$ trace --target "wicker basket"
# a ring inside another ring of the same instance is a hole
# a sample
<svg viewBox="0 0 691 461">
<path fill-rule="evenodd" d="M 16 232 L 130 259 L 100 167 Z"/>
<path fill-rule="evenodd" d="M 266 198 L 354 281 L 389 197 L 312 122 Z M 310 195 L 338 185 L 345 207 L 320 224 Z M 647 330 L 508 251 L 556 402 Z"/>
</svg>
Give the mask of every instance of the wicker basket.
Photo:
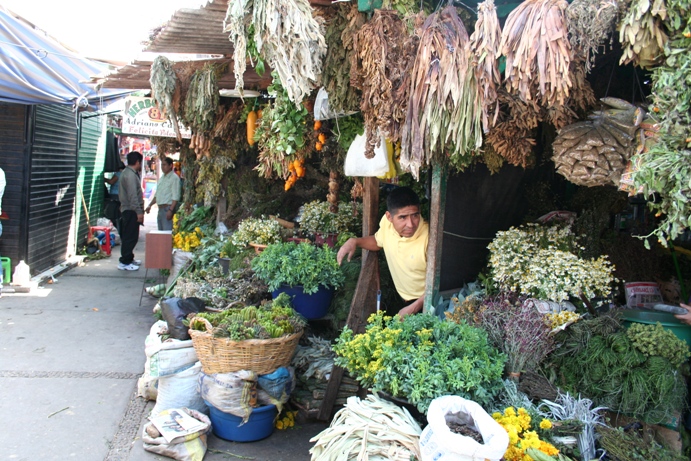
<svg viewBox="0 0 691 461">
<path fill-rule="evenodd" d="M 203 321 L 207 329 L 206 332 L 190 329 L 189 333 L 192 339 L 194 347 L 205 374 L 234 372 L 241 370 L 253 371 L 258 374 L 268 374 L 280 367 L 289 365 L 303 331 L 291 335 L 269 339 L 251 339 L 239 341 L 234 341 L 227 338 L 217 338 L 212 336 L 211 332 L 213 328 L 207 320 L 202 318 L 197 318 L 197 321 Z"/>
</svg>

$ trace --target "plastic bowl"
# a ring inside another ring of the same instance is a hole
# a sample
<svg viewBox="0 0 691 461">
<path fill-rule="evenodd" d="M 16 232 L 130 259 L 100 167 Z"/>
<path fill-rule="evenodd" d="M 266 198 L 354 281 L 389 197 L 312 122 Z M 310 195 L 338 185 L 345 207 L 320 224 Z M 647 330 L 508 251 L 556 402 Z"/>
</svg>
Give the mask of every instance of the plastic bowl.
<svg viewBox="0 0 691 461">
<path fill-rule="evenodd" d="M 242 425 L 242 418 L 231 414 L 220 411 L 207 402 L 209 409 L 213 432 L 216 436 L 225 440 L 237 442 L 250 442 L 260 440 L 270 436 L 273 432 L 274 428 L 274 420 L 278 413 L 275 405 L 270 405 L 254 408 L 247 422 Z"/>
<path fill-rule="evenodd" d="M 684 341 L 691 347 L 691 325 L 688 325 L 676 318 L 671 313 L 638 309 L 627 309 L 622 311 L 622 316 L 625 326 L 628 327 L 632 323 L 655 324 L 658 322 L 666 329 L 671 331 L 680 339 Z"/>
</svg>

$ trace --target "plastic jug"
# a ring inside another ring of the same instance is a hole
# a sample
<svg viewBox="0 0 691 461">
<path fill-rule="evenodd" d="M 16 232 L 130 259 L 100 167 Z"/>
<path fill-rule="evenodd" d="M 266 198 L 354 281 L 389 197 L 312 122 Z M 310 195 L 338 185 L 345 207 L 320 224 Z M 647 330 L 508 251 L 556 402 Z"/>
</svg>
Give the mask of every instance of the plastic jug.
<svg viewBox="0 0 691 461">
<path fill-rule="evenodd" d="M 14 285 L 29 285 L 31 278 L 30 271 L 30 267 L 22 259 L 16 266 L 13 274 L 12 283 Z"/>
</svg>

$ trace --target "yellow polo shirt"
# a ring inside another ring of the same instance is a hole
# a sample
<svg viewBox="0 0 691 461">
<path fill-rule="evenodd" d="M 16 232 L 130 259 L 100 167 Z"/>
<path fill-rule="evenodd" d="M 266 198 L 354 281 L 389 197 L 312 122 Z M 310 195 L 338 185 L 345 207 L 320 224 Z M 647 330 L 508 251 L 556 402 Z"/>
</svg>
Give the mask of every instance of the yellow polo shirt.
<svg viewBox="0 0 691 461">
<path fill-rule="evenodd" d="M 427 256 L 427 250 L 429 235 L 429 225 L 422 219 L 414 235 L 408 238 L 401 237 L 396 231 L 391 223 L 384 214 L 380 222 L 380 228 L 374 235 L 377 245 L 384 250 L 388 266 L 397 291 L 404 300 L 409 301 L 417 299 L 423 296 L 425 291 Z"/>
</svg>

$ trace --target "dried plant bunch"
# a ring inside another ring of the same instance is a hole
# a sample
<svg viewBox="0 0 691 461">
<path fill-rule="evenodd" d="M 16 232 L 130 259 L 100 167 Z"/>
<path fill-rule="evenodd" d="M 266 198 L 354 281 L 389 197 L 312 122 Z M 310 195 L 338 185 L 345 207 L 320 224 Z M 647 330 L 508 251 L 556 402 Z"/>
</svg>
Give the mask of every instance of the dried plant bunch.
<svg viewBox="0 0 691 461">
<path fill-rule="evenodd" d="M 508 15 L 502 34 L 501 51 L 506 58 L 506 86 L 509 91 L 518 94 L 525 102 L 536 98 L 542 106 L 550 106 L 565 103 L 572 85 L 570 77 L 569 66 L 571 57 L 564 12 L 568 4 L 565 0 L 526 0 Z"/>
<path fill-rule="evenodd" d="M 478 86 L 482 94 L 482 121 L 484 134 L 488 132 L 490 128 L 494 126 L 497 120 L 499 102 L 497 96 L 497 89 L 501 83 L 501 75 L 498 68 L 498 59 L 500 55 L 501 29 L 493 0 L 486 0 L 478 4 L 477 13 L 477 20 L 474 31 L 470 37 L 470 47 L 472 54 L 472 61 Z M 490 119 L 489 115 L 491 106 L 494 106 L 494 116 Z"/>
<path fill-rule="evenodd" d="M 525 102 L 515 95 L 509 94 L 504 88 L 500 87 L 497 93 L 499 103 L 498 120 L 496 124 L 485 136 L 485 149 L 491 150 L 512 165 L 526 168 L 533 165 L 535 159 L 532 154 L 532 150 L 536 143 L 532 133 L 542 119 L 540 108 L 534 100 Z"/>
<path fill-rule="evenodd" d="M 177 117 L 177 106 L 180 101 L 180 90 L 177 77 L 171 61 L 164 56 L 157 56 L 152 63 L 150 73 L 150 81 L 153 100 L 166 115 L 172 124 L 175 131 L 178 142 L 182 142 L 182 137 L 179 128 Z"/>
<path fill-rule="evenodd" d="M 254 40 L 259 53 L 266 58 L 271 68 L 276 71 L 291 101 L 298 105 L 319 84 L 322 71 L 322 64 L 326 51 L 323 20 L 320 16 L 315 17 L 308 0 L 254 0 L 252 23 L 255 28 Z"/>
<path fill-rule="evenodd" d="M 575 0 L 566 8 L 566 17 L 569 35 L 569 39 L 573 52 L 574 57 L 581 56 L 586 72 L 590 70 L 596 55 L 601 47 L 603 47 L 614 28 L 619 15 L 620 3 L 616 0 Z"/>
<path fill-rule="evenodd" d="M 372 158 L 381 138 L 379 132 L 395 143 L 401 140 L 401 127 L 405 122 L 409 97 L 411 72 L 418 45 L 418 38 L 409 34 L 405 23 L 395 11 L 377 9 L 370 20 L 362 26 L 353 43 L 357 59 L 355 65 L 351 67 L 351 85 L 363 91 L 360 107 L 364 117 L 367 134 L 366 157 Z"/>
<path fill-rule="evenodd" d="M 643 68 L 650 68 L 660 63 L 664 56 L 664 49 L 668 39 L 663 22 L 667 17 L 667 11 L 664 0 L 633 0 L 626 14 L 618 25 L 619 40 L 623 47 L 623 53 L 620 61 L 621 65 L 630 63 Z"/>
<path fill-rule="evenodd" d="M 246 50 L 248 38 L 246 28 L 251 17 L 251 13 L 253 5 L 253 0 L 233 0 L 228 2 L 228 7 L 223 25 L 223 31 L 229 34 L 229 39 L 233 44 L 233 57 L 234 73 L 236 84 L 236 88 L 241 94 L 244 87 L 244 74 L 246 70 L 247 56 Z"/>
<path fill-rule="evenodd" d="M 453 165 L 462 166 L 463 158 L 470 156 L 482 144 L 480 110 L 480 94 L 476 85 L 474 72 L 470 65 L 468 47 L 469 41 L 467 33 L 453 6 L 448 6 L 442 10 L 429 16 L 422 27 L 420 41 L 412 73 L 410 97 L 407 107 L 406 125 L 402 131 L 401 166 L 418 179 L 420 166 L 444 162 L 448 156 Z"/>
</svg>

